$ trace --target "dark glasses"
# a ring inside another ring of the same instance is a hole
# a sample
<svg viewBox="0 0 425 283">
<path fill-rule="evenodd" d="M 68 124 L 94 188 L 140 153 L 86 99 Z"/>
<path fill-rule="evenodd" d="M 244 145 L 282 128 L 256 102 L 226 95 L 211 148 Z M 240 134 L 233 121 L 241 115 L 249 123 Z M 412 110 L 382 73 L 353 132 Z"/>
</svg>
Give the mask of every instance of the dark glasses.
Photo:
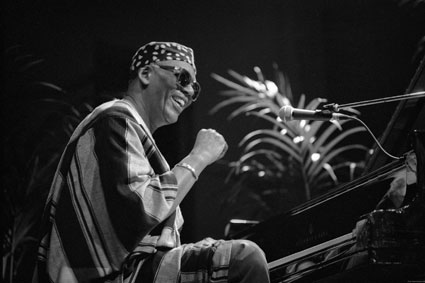
<svg viewBox="0 0 425 283">
<path fill-rule="evenodd" d="M 156 64 L 155 65 L 162 69 L 172 72 L 175 76 L 177 81 L 177 86 L 183 88 L 187 87 L 190 84 L 194 92 L 192 96 L 191 97 L 192 101 L 196 101 L 198 99 L 200 92 L 201 88 L 199 83 L 195 81 L 193 81 L 191 76 L 189 72 L 186 69 L 178 67 L 172 66 L 164 66 Z"/>
</svg>

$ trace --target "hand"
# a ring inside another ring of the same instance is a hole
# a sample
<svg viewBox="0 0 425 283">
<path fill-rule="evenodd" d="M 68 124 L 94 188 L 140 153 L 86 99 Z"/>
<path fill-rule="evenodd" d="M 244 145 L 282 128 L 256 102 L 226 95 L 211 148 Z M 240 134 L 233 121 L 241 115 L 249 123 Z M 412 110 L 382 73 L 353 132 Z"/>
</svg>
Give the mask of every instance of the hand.
<svg viewBox="0 0 425 283">
<path fill-rule="evenodd" d="M 202 160 L 208 164 L 210 164 L 216 161 L 224 156 L 228 148 L 227 144 L 223 136 L 214 130 L 212 129 L 203 129 L 198 132 L 194 147 L 192 150 L 191 154 L 198 156 Z"/>
</svg>

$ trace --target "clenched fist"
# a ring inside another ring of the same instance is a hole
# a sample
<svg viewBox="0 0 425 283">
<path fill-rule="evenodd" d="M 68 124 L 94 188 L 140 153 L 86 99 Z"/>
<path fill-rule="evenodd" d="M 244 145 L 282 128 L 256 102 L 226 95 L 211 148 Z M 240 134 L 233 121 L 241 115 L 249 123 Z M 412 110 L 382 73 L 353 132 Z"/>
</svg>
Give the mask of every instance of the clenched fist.
<svg viewBox="0 0 425 283">
<path fill-rule="evenodd" d="M 203 129 L 198 132 L 194 147 L 191 152 L 191 154 L 196 155 L 208 164 L 212 163 L 223 157 L 226 152 L 228 147 L 226 142 L 223 136 L 216 131 L 212 129 Z"/>
</svg>

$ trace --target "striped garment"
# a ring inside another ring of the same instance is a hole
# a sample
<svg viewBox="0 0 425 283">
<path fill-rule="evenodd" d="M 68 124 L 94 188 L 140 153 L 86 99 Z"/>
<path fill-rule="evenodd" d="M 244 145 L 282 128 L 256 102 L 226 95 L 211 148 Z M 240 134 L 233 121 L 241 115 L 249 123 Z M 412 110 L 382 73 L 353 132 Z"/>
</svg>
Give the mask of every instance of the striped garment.
<svg viewBox="0 0 425 283">
<path fill-rule="evenodd" d="M 151 135 L 140 116 L 129 103 L 122 100 L 115 100 L 101 105 L 82 121 L 73 134 L 62 156 L 51 187 L 44 213 L 36 274 L 39 282 L 85 282 L 100 279 L 99 282 L 123 282 L 122 265 L 128 257 L 144 253 L 154 253 L 157 241 L 161 237 L 167 237 L 173 247 L 180 247 L 179 230 L 184 222 L 179 207 L 172 215 L 166 219 L 177 193 L 177 180 L 166 161 L 157 148 Z"/>
<path fill-rule="evenodd" d="M 125 283 L 158 283 L 169 282 L 202 283 L 206 282 L 211 283 L 226 283 L 229 279 L 229 264 L 233 259 L 233 262 L 245 262 L 246 255 L 250 253 L 252 247 L 256 245 L 244 240 L 234 240 L 226 241 L 207 238 L 195 243 L 185 244 L 165 252 L 159 251 L 153 256 L 147 259 L 146 262 L 140 261 L 135 264 L 134 272 L 130 276 L 126 278 Z M 235 272 L 232 282 L 239 282 L 237 272 Z M 250 282 L 262 283 L 264 280 Z M 246 261 L 249 266 L 250 262 Z"/>
</svg>

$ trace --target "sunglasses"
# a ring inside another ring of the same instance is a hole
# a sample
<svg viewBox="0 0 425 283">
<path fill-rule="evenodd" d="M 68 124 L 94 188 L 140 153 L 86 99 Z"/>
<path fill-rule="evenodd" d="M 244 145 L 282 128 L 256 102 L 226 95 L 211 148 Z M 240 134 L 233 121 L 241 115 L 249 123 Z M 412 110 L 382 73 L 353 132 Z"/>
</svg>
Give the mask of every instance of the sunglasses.
<svg viewBox="0 0 425 283">
<path fill-rule="evenodd" d="M 189 72 L 185 69 L 180 67 L 170 66 L 165 66 L 154 64 L 157 66 L 162 69 L 172 72 L 175 76 L 177 81 L 177 86 L 181 88 L 185 88 L 190 84 L 194 92 L 192 96 L 191 97 L 192 101 L 196 101 L 198 99 L 201 89 L 200 84 L 197 82 L 192 80 L 192 78 Z"/>
</svg>

